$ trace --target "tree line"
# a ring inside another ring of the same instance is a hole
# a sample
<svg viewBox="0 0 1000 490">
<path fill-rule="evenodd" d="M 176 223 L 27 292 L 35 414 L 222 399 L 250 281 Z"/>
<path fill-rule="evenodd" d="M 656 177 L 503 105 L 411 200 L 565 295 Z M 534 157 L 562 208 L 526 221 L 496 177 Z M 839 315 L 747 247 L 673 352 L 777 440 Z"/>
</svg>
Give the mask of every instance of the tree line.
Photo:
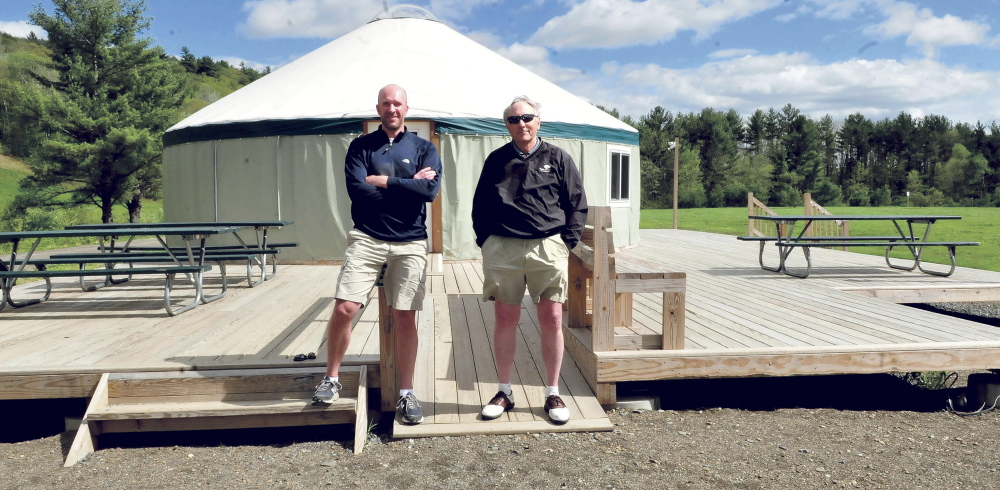
<svg viewBox="0 0 1000 490">
<path fill-rule="evenodd" d="M 673 204 L 674 139 L 679 139 L 678 207 L 745 206 L 748 192 L 772 206 L 798 206 L 807 191 L 822 205 L 878 206 L 895 205 L 930 206 L 1000 206 L 1000 127 L 995 121 L 987 128 L 983 124 L 953 123 L 943 116 L 929 115 L 918 118 L 903 112 L 894 117 L 875 121 L 857 112 L 838 122 L 828 115 L 814 121 L 789 104 L 780 109 L 758 109 L 746 118 L 733 109 L 725 112 L 707 108 L 698 113 L 674 114 L 659 106 L 639 118 L 621 117 L 615 109 L 608 112 L 640 130 L 641 207 L 670 208 Z"/>
</svg>

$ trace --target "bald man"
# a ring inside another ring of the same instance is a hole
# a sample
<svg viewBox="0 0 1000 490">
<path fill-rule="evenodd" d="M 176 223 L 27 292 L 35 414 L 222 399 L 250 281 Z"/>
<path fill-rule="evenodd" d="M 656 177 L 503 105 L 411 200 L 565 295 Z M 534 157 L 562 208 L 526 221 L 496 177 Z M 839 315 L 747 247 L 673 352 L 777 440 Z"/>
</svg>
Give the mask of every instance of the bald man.
<svg viewBox="0 0 1000 490">
<path fill-rule="evenodd" d="M 333 314 L 327 326 L 327 373 L 314 392 L 313 403 L 328 404 L 337 399 L 341 388 L 338 372 L 350 341 L 353 320 L 366 300 L 381 271 L 385 267 L 384 285 L 395 326 L 397 363 L 401 380 L 397 412 L 404 423 L 417 424 L 423 421 L 420 405 L 413 391 L 413 377 L 418 341 L 415 312 L 422 308 L 426 265 L 426 203 L 433 201 L 440 188 L 441 162 L 434 144 L 406 130 L 405 119 L 408 109 L 406 91 L 397 85 L 388 85 L 379 90 L 376 108 L 382 123 L 377 131 L 357 138 L 349 145 L 345 166 L 347 188 L 351 201 L 351 212 L 354 228 L 348 235 L 348 246 L 338 280 Z"/>
</svg>

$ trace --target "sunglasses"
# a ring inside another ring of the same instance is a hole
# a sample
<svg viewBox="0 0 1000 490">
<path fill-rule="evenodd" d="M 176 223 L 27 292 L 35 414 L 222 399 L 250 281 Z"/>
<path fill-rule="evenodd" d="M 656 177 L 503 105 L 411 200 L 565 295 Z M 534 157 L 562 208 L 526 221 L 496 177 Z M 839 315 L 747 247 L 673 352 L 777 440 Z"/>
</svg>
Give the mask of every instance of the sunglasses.
<svg viewBox="0 0 1000 490">
<path fill-rule="evenodd" d="M 527 123 L 532 121 L 537 115 L 531 114 L 524 114 L 519 116 L 510 116 L 506 118 L 507 124 L 516 124 L 520 121 Z"/>
</svg>

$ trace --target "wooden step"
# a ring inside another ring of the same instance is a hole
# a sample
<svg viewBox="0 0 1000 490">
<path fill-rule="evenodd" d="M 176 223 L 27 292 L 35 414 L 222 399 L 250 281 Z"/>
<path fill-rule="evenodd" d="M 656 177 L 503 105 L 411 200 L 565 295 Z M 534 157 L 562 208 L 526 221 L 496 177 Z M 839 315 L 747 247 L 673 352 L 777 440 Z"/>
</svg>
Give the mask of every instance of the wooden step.
<svg viewBox="0 0 1000 490">
<path fill-rule="evenodd" d="M 329 405 L 312 405 L 312 392 L 325 373 L 315 367 L 174 372 L 112 373 L 102 375 L 66 460 L 65 466 L 71 466 L 97 448 L 96 437 L 102 433 L 202 430 L 319 425 L 355 423 L 355 454 L 362 451 L 367 435 L 367 366 L 352 366 L 340 368 L 340 398 Z"/>
</svg>

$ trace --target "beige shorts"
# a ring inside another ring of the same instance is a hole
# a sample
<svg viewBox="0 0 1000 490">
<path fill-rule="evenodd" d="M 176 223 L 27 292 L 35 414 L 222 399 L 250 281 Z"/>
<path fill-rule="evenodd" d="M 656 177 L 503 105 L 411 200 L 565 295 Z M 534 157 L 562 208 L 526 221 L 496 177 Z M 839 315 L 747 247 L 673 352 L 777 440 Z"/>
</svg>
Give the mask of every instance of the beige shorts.
<svg viewBox="0 0 1000 490">
<path fill-rule="evenodd" d="M 483 301 L 493 300 L 512 305 L 520 304 L 526 288 L 533 302 L 537 304 L 542 296 L 557 303 L 565 303 L 568 286 L 568 261 L 569 251 L 559 235 L 538 239 L 524 239 L 490 235 L 482 247 L 484 279 Z"/>
<path fill-rule="evenodd" d="M 355 228 L 348 233 L 348 246 L 338 279 L 335 298 L 363 304 L 367 302 L 368 295 L 375 284 L 384 265 L 386 270 L 383 282 L 389 307 L 399 310 L 418 310 L 422 308 L 425 288 L 426 264 L 426 245 L 424 241 L 408 242 L 388 242 L 376 239 Z"/>
</svg>

